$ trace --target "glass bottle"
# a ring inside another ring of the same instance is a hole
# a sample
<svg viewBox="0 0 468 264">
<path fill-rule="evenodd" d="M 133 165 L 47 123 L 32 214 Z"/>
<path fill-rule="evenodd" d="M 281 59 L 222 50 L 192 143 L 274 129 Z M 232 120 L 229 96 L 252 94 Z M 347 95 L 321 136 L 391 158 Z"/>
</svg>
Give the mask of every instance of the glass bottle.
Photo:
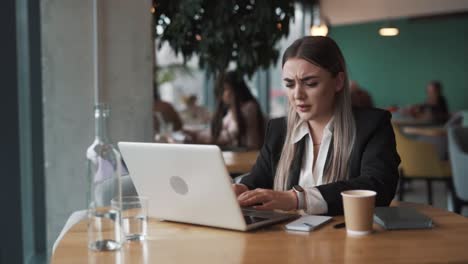
<svg viewBox="0 0 468 264">
<path fill-rule="evenodd" d="M 111 143 L 108 136 L 108 123 L 110 112 L 108 105 L 101 103 L 94 106 L 95 130 L 95 139 L 91 146 L 87 148 L 88 182 L 89 185 L 87 198 L 88 202 L 88 247 L 93 250 L 100 251 L 111 251 L 120 249 L 122 242 L 121 220 L 120 211 L 116 208 L 112 208 L 111 203 L 112 199 L 121 199 L 121 163 L 120 154 Z"/>
</svg>

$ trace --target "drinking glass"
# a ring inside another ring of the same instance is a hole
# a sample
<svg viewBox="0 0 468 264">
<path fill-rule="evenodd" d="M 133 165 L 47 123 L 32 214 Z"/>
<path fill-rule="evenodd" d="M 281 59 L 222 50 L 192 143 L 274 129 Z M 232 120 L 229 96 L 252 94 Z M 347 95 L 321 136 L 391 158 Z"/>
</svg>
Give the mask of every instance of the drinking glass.
<svg viewBox="0 0 468 264">
<path fill-rule="evenodd" d="M 148 198 L 140 196 L 124 196 L 120 199 L 122 200 L 114 199 L 111 201 L 112 207 L 120 211 L 121 217 L 121 225 L 124 236 L 126 240 L 137 241 L 144 240 L 147 234 L 148 202 Z"/>
</svg>

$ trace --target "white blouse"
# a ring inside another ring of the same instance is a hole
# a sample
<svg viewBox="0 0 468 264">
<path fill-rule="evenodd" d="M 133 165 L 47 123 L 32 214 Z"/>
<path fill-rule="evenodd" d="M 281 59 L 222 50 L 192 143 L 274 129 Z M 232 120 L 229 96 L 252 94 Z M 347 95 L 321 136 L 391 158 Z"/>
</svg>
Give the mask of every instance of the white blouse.
<svg viewBox="0 0 468 264">
<path fill-rule="evenodd" d="M 258 109 L 256 103 L 253 101 L 249 101 L 242 104 L 241 109 L 241 113 L 244 118 L 246 127 L 245 142 L 241 142 L 246 145 L 246 147 L 254 149 L 258 149 L 262 146 L 260 140 L 258 131 L 260 128 L 260 124 L 261 120 L 258 120 Z M 222 121 L 222 128 L 218 140 L 218 144 L 222 145 L 231 146 L 236 146 L 239 144 L 238 139 L 239 130 L 238 125 L 234 117 L 233 109 L 229 109 L 227 114 L 224 117 Z M 197 136 L 199 143 L 208 143 L 212 142 L 211 131 L 209 128 L 200 132 Z"/>
<path fill-rule="evenodd" d="M 303 156 L 301 171 L 300 170 L 299 184 L 305 191 L 305 202 L 306 208 L 302 208 L 309 214 L 325 214 L 328 210 L 327 204 L 320 192 L 316 187 L 323 184 L 323 174 L 327 156 L 333 133 L 332 118 L 325 127 L 323 132 L 321 144 L 318 153 L 315 166 L 313 166 L 314 156 L 314 144 L 307 121 L 305 121 L 300 123 L 296 128 L 292 137 L 293 143 L 297 143 L 305 136 L 307 136 L 305 148 L 305 152 Z"/>
</svg>

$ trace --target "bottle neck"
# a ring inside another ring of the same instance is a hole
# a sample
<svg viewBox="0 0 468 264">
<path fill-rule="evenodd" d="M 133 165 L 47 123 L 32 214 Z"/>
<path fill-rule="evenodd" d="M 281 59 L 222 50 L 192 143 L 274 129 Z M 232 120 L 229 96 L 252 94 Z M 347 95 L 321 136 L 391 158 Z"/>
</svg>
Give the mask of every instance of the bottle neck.
<svg viewBox="0 0 468 264">
<path fill-rule="evenodd" d="M 95 141 L 106 143 L 109 143 L 108 129 L 109 111 L 109 107 L 104 105 L 100 104 L 95 107 Z"/>
</svg>

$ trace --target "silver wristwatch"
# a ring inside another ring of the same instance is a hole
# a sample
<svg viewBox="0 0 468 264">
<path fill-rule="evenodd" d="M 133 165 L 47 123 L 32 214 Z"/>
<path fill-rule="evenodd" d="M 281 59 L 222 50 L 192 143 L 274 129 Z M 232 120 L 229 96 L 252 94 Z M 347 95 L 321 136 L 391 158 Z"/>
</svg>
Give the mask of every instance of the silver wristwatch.
<svg viewBox="0 0 468 264">
<path fill-rule="evenodd" d="M 298 204 L 297 209 L 304 209 L 305 207 L 305 193 L 303 188 L 299 185 L 294 185 L 292 189 L 293 189 L 297 196 Z"/>
</svg>

